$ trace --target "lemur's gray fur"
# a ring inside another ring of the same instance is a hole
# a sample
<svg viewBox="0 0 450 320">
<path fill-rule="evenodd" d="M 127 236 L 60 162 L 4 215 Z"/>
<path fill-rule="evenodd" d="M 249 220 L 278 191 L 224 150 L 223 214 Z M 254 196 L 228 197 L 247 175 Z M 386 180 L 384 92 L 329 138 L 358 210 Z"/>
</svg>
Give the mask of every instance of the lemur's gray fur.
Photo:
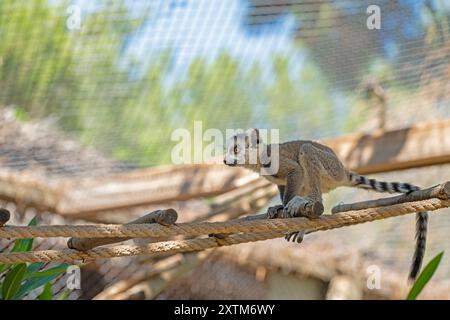
<svg viewBox="0 0 450 320">
<path fill-rule="evenodd" d="M 267 179 L 277 185 L 280 193 L 282 204 L 268 209 L 268 217 L 275 218 L 279 209 L 283 207 L 283 216 L 288 217 L 305 216 L 311 218 L 318 217 L 323 213 L 322 194 L 341 186 L 357 187 L 374 190 L 379 192 L 400 193 L 407 193 L 420 189 L 408 183 L 382 182 L 363 176 L 345 169 L 343 165 L 332 149 L 317 142 L 303 140 L 299 140 L 276 144 L 265 145 L 260 139 L 258 130 L 253 128 L 251 132 L 238 134 L 232 137 L 228 143 L 224 164 L 231 166 L 240 166 L 260 173 L 269 164 L 261 159 L 274 158 L 270 156 L 271 150 L 278 149 L 279 155 L 278 159 L 279 163 L 278 171 L 270 175 L 262 175 Z M 426 212 L 417 213 L 416 224 L 416 245 L 409 277 L 415 280 L 420 270 L 425 251 L 428 216 Z M 305 233 L 300 231 L 286 235 L 286 239 L 301 242 Z M 256 161 L 249 161 L 252 152 L 257 154 Z"/>
</svg>

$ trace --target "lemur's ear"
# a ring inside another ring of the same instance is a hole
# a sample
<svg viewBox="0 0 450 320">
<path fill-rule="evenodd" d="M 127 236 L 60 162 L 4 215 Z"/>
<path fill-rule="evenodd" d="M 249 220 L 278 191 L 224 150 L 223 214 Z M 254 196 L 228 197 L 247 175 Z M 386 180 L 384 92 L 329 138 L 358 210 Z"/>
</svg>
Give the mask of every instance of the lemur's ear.
<svg viewBox="0 0 450 320">
<path fill-rule="evenodd" d="M 248 134 L 249 140 L 249 145 L 253 147 L 259 145 L 260 141 L 260 137 L 259 130 L 255 128 L 251 128 L 253 129 L 250 129 Z"/>
</svg>

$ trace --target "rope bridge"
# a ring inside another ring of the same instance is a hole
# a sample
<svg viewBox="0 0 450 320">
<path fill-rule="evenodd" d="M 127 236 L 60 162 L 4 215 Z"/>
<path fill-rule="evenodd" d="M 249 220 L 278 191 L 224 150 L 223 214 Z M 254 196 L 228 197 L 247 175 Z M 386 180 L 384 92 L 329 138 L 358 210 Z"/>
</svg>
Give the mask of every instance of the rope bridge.
<svg viewBox="0 0 450 320">
<path fill-rule="evenodd" d="M 341 204 L 334 207 L 331 214 L 312 219 L 302 217 L 283 219 L 267 219 L 266 214 L 255 215 L 224 222 L 197 222 L 176 224 L 177 212 L 172 209 L 154 211 L 125 225 L 64 225 L 42 226 L 4 226 L 9 219 L 9 213 L 5 210 L 0 210 L 0 238 L 19 239 L 38 237 L 44 238 L 53 237 L 71 237 L 68 242 L 69 249 L 5 253 L 0 253 L 0 263 L 11 264 L 25 262 L 78 261 L 149 254 L 158 255 L 205 250 L 213 248 L 282 237 L 288 233 L 300 230 L 309 230 L 307 233 L 338 228 L 423 211 L 433 211 L 450 206 L 450 181 L 430 188 L 398 196 L 349 204 Z M 142 245 L 120 245 L 109 247 L 97 247 L 136 238 L 146 238 L 159 238 L 163 241 Z M 163 238 L 183 235 L 188 239 L 167 241 Z"/>
</svg>

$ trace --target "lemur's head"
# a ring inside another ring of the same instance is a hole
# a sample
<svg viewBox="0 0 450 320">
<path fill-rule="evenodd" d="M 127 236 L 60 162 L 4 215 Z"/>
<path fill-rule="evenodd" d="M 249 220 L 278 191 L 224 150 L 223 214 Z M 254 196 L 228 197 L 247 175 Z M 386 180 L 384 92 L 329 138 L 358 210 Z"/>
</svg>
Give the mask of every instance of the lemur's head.
<svg viewBox="0 0 450 320">
<path fill-rule="evenodd" d="M 268 164 L 268 157 L 271 155 L 267 153 L 270 152 L 261 140 L 258 129 L 250 129 L 248 132 L 236 134 L 227 141 L 226 152 L 224 159 L 224 163 L 229 166 L 238 166 L 250 169 L 257 169 Z"/>
</svg>

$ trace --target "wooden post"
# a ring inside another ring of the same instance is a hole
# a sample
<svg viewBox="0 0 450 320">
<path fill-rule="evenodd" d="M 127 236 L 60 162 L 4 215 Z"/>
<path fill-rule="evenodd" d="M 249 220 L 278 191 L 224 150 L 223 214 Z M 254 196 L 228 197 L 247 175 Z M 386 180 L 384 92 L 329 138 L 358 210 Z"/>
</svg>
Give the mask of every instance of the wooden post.
<svg viewBox="0 0 450 320">
<path fill-rule="evenodd" d="M 4 225 L 8 220 L 9 222 L 10 217 L 10 213 L 7 209 L 1 208 L 0 209 L 0 227 Z"/>
</svg>

